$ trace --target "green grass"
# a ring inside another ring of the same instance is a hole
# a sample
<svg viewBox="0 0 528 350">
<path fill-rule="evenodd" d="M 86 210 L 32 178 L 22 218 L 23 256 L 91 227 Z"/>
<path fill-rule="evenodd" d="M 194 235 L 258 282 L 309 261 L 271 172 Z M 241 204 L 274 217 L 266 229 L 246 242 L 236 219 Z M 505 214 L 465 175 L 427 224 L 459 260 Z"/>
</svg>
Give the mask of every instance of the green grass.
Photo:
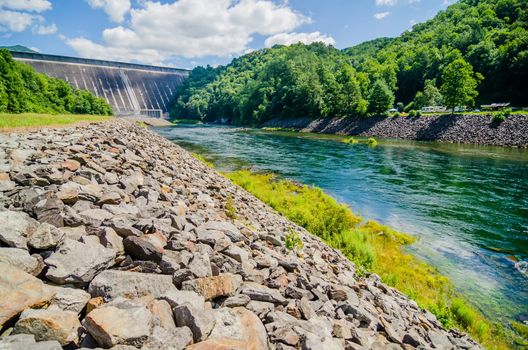
<svg viewBox="0 0 528 350">
<path fill-rule="evenodd" d="M 342 251 L 358 268 L 358 273 L 374 272 L 380 276 L 384 282 L 396 288 L 414 300 L 422 307 L 432 312 L 448 328 L 456 327 L 466 331 L 488 349 L 509 349 L 522 342 L 520 330 L 515 336 L 512 329 L 505 330 L 499 325 L 488 320 L 464 299 L 454 293 L 452 284 L 448 278 L 442 275 L 434 268 L 404 251 L 403 247 L 414 242 L 415 238 L 373 221 L 364 222 L 346 206 L 339 203 L 320 189 L 315 187 L 298 185 L 286 180 L 282 180 L 271 174 L 257 174 L 244 170 L 226 174 L 231 180 L 296 223 L 322 239 L 331 246 Z"/>
<path fill-rule="evenodd" d="M 83 115 L 66 115 L 60 114 L 56 115 L 48 114 L 34 114 L 30 113 L 22 114 L 12 114 L 0 113 L 0 129 L 8 129 L 20 127 L 58 126 L 82 122 L 98 122 L 110 120 L 112 117 L 105 116 Z"/>
</svg>

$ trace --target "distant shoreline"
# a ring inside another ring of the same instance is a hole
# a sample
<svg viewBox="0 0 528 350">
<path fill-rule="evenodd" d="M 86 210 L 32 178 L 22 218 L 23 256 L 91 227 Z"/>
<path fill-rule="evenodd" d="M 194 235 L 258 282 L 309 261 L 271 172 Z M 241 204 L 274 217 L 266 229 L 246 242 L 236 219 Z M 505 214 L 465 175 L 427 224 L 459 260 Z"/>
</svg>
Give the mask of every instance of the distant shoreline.
<svg viewBox="0 0 528 350">
<path fill-rule="evenodd" d="M 327 118 L 323 118 L 312 120 L 308 118 L 292 119 L 274 119 L 266 122 L 262 126 L 294 129 L 303 132 L 309 132 L 344 135 L 401 139 L 423 141 L 436 141 L 450 143 L 462 143 L 482 145 L 528 148 L 528 114 L 513 114 L 500 124 L 492 122 L 491 115 L 481 114 L 457 114 L 453 115 L 441 115 L 414 117 Z"/>
</svg>

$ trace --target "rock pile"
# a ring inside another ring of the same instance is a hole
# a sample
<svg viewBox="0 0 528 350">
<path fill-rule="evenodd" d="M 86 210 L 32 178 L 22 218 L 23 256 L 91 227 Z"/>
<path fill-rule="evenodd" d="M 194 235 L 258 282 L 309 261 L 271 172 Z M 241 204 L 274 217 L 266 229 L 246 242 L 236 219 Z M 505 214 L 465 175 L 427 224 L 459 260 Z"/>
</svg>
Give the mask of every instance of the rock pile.
<svg viewBox="0 0 528 350">
<path fill-rule="evenodd" d="M 443 329 L 435 317 L 395 290 L 383 284 L 376 275 L 358 279 L 353 264 L 338 252 L 330 248 L 191 156 L 179 147 L 145 129 L 128 122 L 118 120 L 102 124 L 60 129 L 47 129 L 34 134 L 0 134 L 0 326 L 2 330 L 0 349 L 112 348 L 117 349 L 361 349 L 479 349 L 478 345 L 466 335 Z M 284 236 L 293 231 L 299 233 L 305 246 L 301 254 L 285 249 Z M 237 219 L 225 213 L 227 201 L 235 203 Z"/>
</svg>

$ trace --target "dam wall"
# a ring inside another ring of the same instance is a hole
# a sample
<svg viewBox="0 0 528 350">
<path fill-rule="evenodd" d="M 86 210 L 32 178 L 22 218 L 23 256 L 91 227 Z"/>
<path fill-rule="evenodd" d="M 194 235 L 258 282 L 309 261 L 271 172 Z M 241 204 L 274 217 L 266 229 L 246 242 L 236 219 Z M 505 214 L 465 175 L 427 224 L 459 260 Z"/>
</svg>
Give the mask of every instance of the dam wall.
<svg viewBox="0 0 528 350">
<path fill-rule="evenodd" d="M 168 115 L 169 103 L 177 90 L 188 76 L 189 71 L 182 69 L 163 67 L 90 59 L 35 53 L 12 52 L 13 58 L 18 61 L 32 65 L 37 71 L 52 77 L 58 78 L 66 81 L 74 88 L 90 91 L 97 96 L 103 98 L 112 106 L 114 113 L 119 116 L 134 115 L 146 115 L 152 117 L 163 117 Z"/>
</svg>

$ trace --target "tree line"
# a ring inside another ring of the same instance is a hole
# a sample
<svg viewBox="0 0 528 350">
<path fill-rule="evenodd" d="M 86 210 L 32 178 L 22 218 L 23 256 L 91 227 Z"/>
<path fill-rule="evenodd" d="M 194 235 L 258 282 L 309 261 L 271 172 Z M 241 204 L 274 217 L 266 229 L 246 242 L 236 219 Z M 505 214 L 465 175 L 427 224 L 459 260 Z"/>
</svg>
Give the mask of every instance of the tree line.
<svg viewBox="0 0 528 350">
<path fill-rule="evenodd" d="M 452 109 L 458 106 L 472 106 L 485 102 L 511 102 L 518 105 L 528 104 L 528 16 L 527 0 L 463 0 L 440 12 L 433 20 L 417 25 L 397 38 L 381 38 L 342 51 L 322 44 L 278 46 L 253 52 L 233 60 L 229 65 L 216 68 L 199 66 L 193 70 L 183 88 L 177 92 L 172 104 L 171 115 L 208 121 L 227 119 L 240 124 L 259 124 L 273 118 L 366 116 L 383 114 L 396 104 L 400 111 L 418 110 L 425 106 L 443 105 Z"/>
<path fill-rule="evenodd" d="M 95 96 L 88 91 L 75 89 L 62 79 L 52 78 L 37 72 L 29 65 L 18 62 L 13 59 L 11 53 L 6 49 L 0 49 L 0 112 L 15 113 L 50 113 L 54 114 L 63 113 L 106 115 L 112 115 L 112 107 L 103 99 Z"/>
</svg>

